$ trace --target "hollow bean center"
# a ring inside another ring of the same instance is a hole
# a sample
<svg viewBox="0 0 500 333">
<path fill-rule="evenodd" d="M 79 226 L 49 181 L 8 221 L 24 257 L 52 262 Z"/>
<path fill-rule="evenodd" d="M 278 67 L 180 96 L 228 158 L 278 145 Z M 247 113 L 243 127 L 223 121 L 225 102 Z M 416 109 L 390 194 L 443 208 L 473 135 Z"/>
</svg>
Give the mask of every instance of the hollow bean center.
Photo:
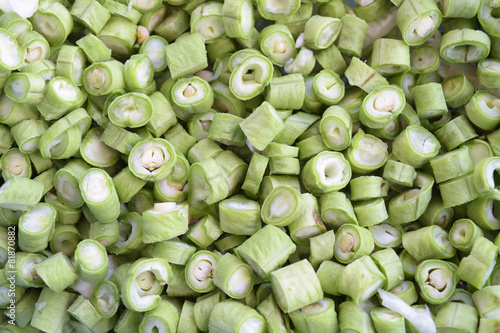
<svg viewBox="0 0 500 333">
<path fill-rule="evenodd" d="M 94 89 L 98 89 L 102 88 L 105 84 L 106 80 L 104 73 L 98 68 L 94 68 L 90 74 L 88 80 L 90 84 Z"/>
<path fill-rule="evenodd" d="M 422 37 L 426 37 L 428 35 L 433 31 L 435 27 L 433 18 L 429 15 L 426 15 L 420 19 L 415 29 L 415 32 L 418 36 Z"/>
<path fill-rule="evenodd" d="M 120 223 L 119 226 L 119 241 L 122 242 L 127 240 L 130 238 L 132 231 L 132 227 L 130 224 L 124 223 Z"/>
<path fill-rule="evenodd" d="M 137 276 L 136 280 L 140 288 L 144 291 L 149 291 L 152 287 L 156 281 L 156 278 L 154 274 L 150 271 L 147 271 L 143 272 Z"/>
<path fill-rule="evenodd" d="M 440 226 L 444 226 L 442 225 L 446 224 L 447 220 L 447 216 L 441 216 L 438 220 L 436 224 Z"/>
<path fill-rule="evenodd" d="M 315 221 L 317 225 L 319 225 L 323 226 L 324 224 L 323 220 L 321 218 L 316 209 L 314 209 L 313 216 Z"/>
<path fill-rule="evenodd" d="M 214 75 L 211 71 L 207 70 L 202 70 L 198 72 L 195 75 L 199 77 L 208 82 L 211 82 L 213 79 L 214 81 Z"/>
<path fill-rule="evenodd" d="M 286 51 L 286 47 L 284 42 L 283 41 L 279 41 L 274 44 L 274 53 L 284 53 Z"/>
<path fill-rule="evenodd" d="M 202 127 L 203 131 L 208 132 L 210 128 L 212 121 L 210 120 L 203 120 L 201 121 L 200 122 L 200 123 Z"/>
<path fill-rule="evenodd" d="M 70 249 L 70 248 L 74 247 L 74 242 L 72 240 L 66 239 L 61 242 L 61 247 L 64 249 Z"/>
<path fill-rule="evenodd" d="M 149 36 L 149 32 L 146 28 L 142 26 L 138 26 L 137 32 L 138 42 L 140 44 L 142 44 Z"/>
<path fill-rule="evenodd" d="M 326 178 L 330 178 L 337 177 L 339 172 L 337 164 L 331 163 L 332 164 L 328 164 L 325 169 L 325 176 Z"/>
<path fill-rule="evenodd" d="M 400 317 L 397 316 L 394 312 L 390 311 L 383 310 L 381 311 L 377 311 L 377 316 L 381 319 L 388 322 L 393 322 L 397 321 Z"/>
<path fill-rule="evenodd" d="M 435 269 L 430 272 L 430 273 L 426 282 L 426 284 L 431 286 L 437 290 L 439 291 L 443 291 L 446 287 L 447 283 L 447 276 L 445 272 L 441 269 Z"/>
<path fill-rule="evenodd" d="M 341 251 L 345 253 L 350 252 L 354 249 L 355 242 L 354 237 L 350 234 L 348 233 L 342 234 L 339 240 L 339 247 Z"/>
<path fill-rule="evenodd" d="M 192 97 L 197 93 L 197 89 L 194 86 L 189 83 L 184 90 L 183 93 L 184 96 L 190 98 L 188 97 Z"/>
<path fill-rule="evenodd" d="M 9 162 L 7 168 L 9 172 L 10 173 L 15 176 L 17 176 L 21 175 L 24 170 L 24 163 L 23 159 L 17 156 L 13 156 Z"/>
<path fill-rule="evenodd" d="M 406 285 L 403 283 L 402 283 L 390 290 L 391 293 L 396 294 L 403 292 L 406 288 Z"/>
<path fill-rule="evenodd" d="M 382 93 L 377 96 L 374 102 L 374 109 L 377 111 L 383 112 L 387 112 L 391 111 L 395 108 L 396 102 L 396 100 L 393 94 L 386 94 Z"/>
<path fill-rule="evenodd" d="M 151 172 L 161 167 L 165 160 L 165 157 L 162 149 L 158 147 L 154 146 L 147 149 L 141 154 L 140 161 L 143 167 Z"/>
<path fill-rule="evenodd" d="M 90 194 L 96 195 L 100 194 L 103 190 L 103 189 L 107 187 L 107 181 L 104 179 L 100 177 L 92 177 L 89 181 L 87 185 L 86 189 L 89 193 Z"/>
<path fill-rule="evenodd" d="M 110 295 L 103 295 L 97 300 L 97 304 L 101 311 L 106 312 L 108 312 L 113 306 L 110 301 Z"/>
<path fill-rule="evenodd" d="M 460 243 L 464 243 L 466 241 L 467 237 L 467 230 L 463 227 L 459 227 L 453 234 L 455 242 L 460 241 Z"/>
<path fill-rule="evenodd" d="M 207 260 L 200 260 L 197 264 L 194 271 L 194 275 L 195 279 L 201 282 L 202 282 L 213 277 L 213 267 L 211 262 Z"/>
<path fill-rule="evenodd" d="M 301 312 L 308 314 L 313 314 L 318 313 L 322 311 L 324 307 L 320 300 L 319 302 L 315 302 L 311 304 L 300 309 Z"/>
<path fill-rule="evenodd" d="M 243 80 L 246 81 L 253 81 L 258 83 L 262 83 L 258 80 L 258 78 L 255 74 L 255 70 L 250 68 L 249 68 L 243 76 Z"/>
<path fill-rule="evenodd" d="M 491 17 L 496 19 L 500 18 L 500 8 L 492 8 L 491 13 Z"/>
<path fill-rule="evenodd" d="M 387 131 L 392 132 L 396 129 L 397 124 L 396 123 L 396 119 L 395 121 L 391 121 L 385 128 Z"/>
<path fill-rule="evenodd" d="M 31 276 L 33 280 L 39 277 L 39 276 L 36 270 L 36 265 L 35 263 L 31 263 L 29 273 Z"/>
<path fill-rule="evenodd" d="M 487 106 L 490 108 L 500 107 L 500 99 L 492 99 L 492 100 L 487 102 Z"/>
<path fill-rule="evenodd" d="M 28 62 L 32 62 L 37 60 L 41 58 L 42 56 L 42 51 L 41 47 L 37 47 L 33 48 L 28 48 L 26 52 L 26 55 L 25 60 Z"/>
<path fill-rule="evenodd" d="M 76 190 L 76 188 L 72 182 L 65 180 L 62 184 L 61 188 L 60 189 L 62 193 L 68 196 L 73 196 Z"/>
<path fill-rule="evenodd" d="M 484 67 L 492 71 L 496 72 L 500 72 L 500 63 L 496 61 L 485 61 L 485 65 Z"/>
</svg>

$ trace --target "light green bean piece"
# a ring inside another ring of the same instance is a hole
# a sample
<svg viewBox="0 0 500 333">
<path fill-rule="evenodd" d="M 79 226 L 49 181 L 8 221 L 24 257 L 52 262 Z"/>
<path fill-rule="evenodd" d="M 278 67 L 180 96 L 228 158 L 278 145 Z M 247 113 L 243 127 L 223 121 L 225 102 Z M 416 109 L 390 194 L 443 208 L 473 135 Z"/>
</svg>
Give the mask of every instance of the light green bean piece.
<svg viewBox="0 0 500 333">
<path fill-rule="evenodd" d="M 125 254 L 140 250 L 144 247 L 144 243 L 142 241 L 143 234 L 142 231 L 142 219 L 140 214 L 136 212 L 130 212 L 125 214 L 118 219 L 119 237 L 119 241 L 107 250 L 110 252 L 116 254 Z"/>
<path fill-rule="evenodd" d="M 95 62 L 84 70 L 83 75 L 83 83 L 86 90 L 90 95 L 99 96 L 107 95 L 116 90 L 125 88 L 124 72 L 124 68 L 123 64 L 115 60 L 108 60 L 110 61 Z"/>
<path fill-rule="evenodd" d="M 111 148 L 102 142 L 101 138 L 103 131 L 101 128 L 94 128 L 89 130 L 83 139 L 80 148 L 80 153 L 83 159 L 92 166 L 97 167 L 109 167 L 115 164 L 118 160 L 120 156 L 118 151 Z"/>
<path fill-rule="evenodd" d="M 284 127 L 284 124 L 273 106 L 267 102 L 263 102 L 251 115 L 242 121 L 239 125 L 250 143 L 258 150 L 262 151 L 266 148 Z M 244 59 L 248 60 L 251 56 Z M 265 127 L 264 124 L 268 124 Z"/>
<path fill-rule="evenodd" d="M 339 75 L 332 71 L 327 69 L 324 69 L 315 76 L 312 85 L 315 95 L 318 100 L 324 104 L 329 106 L 337 104 L 343 99 L 345 92 L 345 86 Z"/>
<path fill-rule="evenodd" d="M 180 316 L 177 308 L 170 302 L 166 300 L 161 300 L 155 308 L 150 310 L 146 312 L 141 323 L 139 327 L 139 332 L 147 332 L 156 329 L 167 331 L 176 331 Z"/>
<path fill-rule="evenodd" d="M 167 66 L 167 62 L 165 52 L 165 47 L 169 44 L 163 37 L 159 36 L 150 36 L 143 42 L 139 51 L 139 54 L 146 54 L 151 61 L 152 67 L 154 72 L 160 72 L 165 70 Z"/>
<path fill-rule="evenodd" d="M 393 154 L 402 162 L 408 164 L 414 167 L 421 167 L 437 155 L 441 145 L 437 139 L 427 130 L 420 126 L 409 126 L 400 133 L 393 143 Z"/>
<path fill-rule="evenodd" d="M 334 254 L 337 260 L 344 264 L 353 262 L 355 260 L 365 255 L 369 255 L 373 250 L 373 236 L 369 230 L 352 224 L 343 224 L 337 232 L 337 238 L 334 247 Z"/>
<path fill-rule="evenodd" d="M 45 286 L 41 292 L 34 310 L 32 319 L 30 325 L 40 330 L 48 332 L 58 331 L 62 331 L 65 323 L 68 319 L 68 313 L 66 312 L 70 305 L 74 300 L 76 298 L 74 294 L 67 292 L 55 292 Z M 42 304 L 45 306 L 40 306 Z"/>
<path fill-rule="evenodd" d="M 83 86 L 83 72 L 86 66 L 86 56 L 84 52 L 80 47 L 74 46 L 70 46 L 64 45 L 60 50 L 58 54 L 56 65 L 56 75 L 67 78 L 73 82 L 78 86 Z"/>
<path fill-rule="evenodd" d="M 191 14 L 190 23 L 191 33 L 200 33 L 207 44 L 212 43 L 225 36 L 225 31 L 223 21 L 223 4 L 214 1 L 203 3 L 196 7 Z"/>
<path fill-rule="evenodd" d="M 39 203 L 22 214 L 19 220 L 19 230 L 18 239 L 20 250 L 27 252 L 38 252 L 45 249 L 54 232 L 57 211 L 51 206 L 45 203 Z"/>
<path fill-rule="evenodd" d="M 15 11 L 4 12 L 0 19 L 0 27 L 8 31 L 16 38 L 24 32 L 32 30 L 32 25 L 29 20 L 21 16 Z"/>
<path fill-rule="evenodd" d="M 458 177 L 462 176 L 471 172 L 474 170 L 474 166 L 470 157 L 469 152 L 467 147 L 463 147 L 453 151 L 446 154 L 440 155 L 430 161 L 430 164 L 432 168 L 435 180 L 439 183 Z"/>
<path fill-rule="evenodd" d="M 363 332 L 370 333 L 375 333 L 374 328 L 369 315 L 358 305 L 352 301 L 345 301 L 340 304 L 339 309 L 339 317 L 338 315 L 340 331 L 343 332 L 354 332 L 359 333 Z"/>
<path fill-rule="evenodd" d="M 474 307 L 470 305 L 457 302 L 450 302 L 443 305 L 439 310 L 437 314 L 435 320 L 437 330 L 450 329 L 455 329 L 462 330 L 465 332 L 472 332 L 477 329 L 478 321 L 478 312 Z M 454 318 L 454 321 L 449 319 Z"/>
<path fill-rule="evenodd" d="M 213 217 L 208 215 L 189 227 L 189 229 L 186 235 L 190 240 L 200 248 L 205 249 L 213 243 L 222 235 L 223 231 L 220 229 L 218 221 Z"/>
<path fill-rule="evenodd" d="M 448 233 L 443 229 L 436 225 L 432 226 L 424 227 L 414 231 L 406 232 L 403 236 L 403 246 L 408 252 L 408 253 L 418 261 L 429 259 L 447 259 L 452 257 L 456 254 L 456 250 L 449 241 Z"/>
<path fill-rule="evenodd" d="M 496 105 L 498 100 L 498 96 L 491 92 L 484 90 L 478 90 L 470 99 L 468 103 L 465 106 L 465 110 L 467 115 L 472 123 L 478 127 L 482 129 L 490 131 L 494 129 L 500 121 L 500 116 L 499 109 Z"/>
<path fill-rule="evenodd" d="M 398 313 L 394 311 L 390 310 L 386 308 L 381 307 L 379 308 L 374 308 L 370 313 L 371 318 L 376 332 L 390 332 L 392 333 L 405 332 L 405 321 L 403 317 Z"/>
<path fill-rule="evenodd" d="M 104 280 L 108 273 L 108 259 L 106 250 L 102 244 L 94 240 L 86 239 L 79 243 L 74 254 L 75 266 L 76 272 L 82 280 L 91 283 L 98 283 Z"/>
<path fill-rule="evenodd" d="M 22 152 L 16 148 L 11 148 L 1 156 L 0 161 L 0 166 L 2 170 L 2 178 L 6 181 L 10 178 L 14 177 L 27 178 L 31 178 L 32 174 L 31 162 L 28 155 Z"/>
<path fill-rule="evenodd" d="M 297 192 L 294 188 L 284 185 L 274 187 L 264 201 L 261 213 L 262 218 L 265 223 L 277 226 L 286 226 L 291 224 L 296 220 L 297 216 L 301 214 L 305 208 L 305 204 L 299 192 Z"/>
<path fill-rule="evenodd" d="M 130 169 L 135 176 L 146 181 L 154 181 L 156 182 L 166 178 L 172 170 L 175 164 L 177 156 L 172 145 L 167 140 L 159 138 L 154 139 L 150 139 L 139 142 L 131 149 L 128 159 Z"/>
<path fill-rule="evenodd" d="M 274 77 L 267 88 L 266 93 L 266 101 L 270 103 L 274 108 L 284 110 L 291 110 L 300 109 L 303 105 L 305 94 L 305 88 L 303 76 L 297 73 L 293 73 L 282 77 Z M 283 98 L 288 95 L 290 97 Z"/>
<path fill-rule="evenodd" d="M 352 86 L 356 86 L 360 88 L 367 93 L 369 93 L 381 86 L 388 85 L 387 80 L 368 65 L 356 57 L 353 57 L 351 62 L 349 66 L 345 71 L 345 75 Z"/>
<path fill-rule="evenodd" d="M 279 269 L 271 273 L 271 281 L 275 297 L 278 304 L 283 311 L 287 313 L 297 310 L 312 303 L 319 301 L 323 298 L 323 291 L 316 275 L 310 263 L 306 260 L 303 260 Z M 304 288 L 294 288 L 296 289 L 285 288 L 286 285 L 302 285 Z"/>
<path fill-rule="evenodd" d="M 438 7 L 434 1 L 427 0 L 423 1 L 417 0 L 411 0 L 406 2 L 403 2 L 397 12 L 397 24 L 402 34 L 404 41 L 410 46 L 422 44 L 433 35 L 439 27 L 442 19 L 442 15 Z"/>
<path fill-rule="evenodd" d="M 99 39 L 95 35 L 91 34 L 88 34 L 75 42 L 83 51 L 90 62 L 93 63 L 108 61 L 111 57 L 111 50 Z"/>
<path fill-rule="evenodd" d="M 132 311 L 144 312 L 154 309 L 160 303 L 161 299 L 160 295 L 163 289 L 164 285 L 169 283 L 172 278 L 172 271 L 169 264 L 162 259 L 152 258 L 143 258 L 134 262 L 128 269 L 128 273 L 121 286 L 121 298 L 125 306 Z"/>
<path fill-rule="evenodd" d="M 116 220 L 120 213 L 120 205 L 118 196 L 111 177 L 103 170 L 95 168 L 90 168 L 82 175 L 79 186 L 84 202 L 98 221 L 102 223 L 110 223 Z"/>
<path fill-rule="evenodd" d="M 371 67 L 374 69 L 380 74 L 384 76 L 391 76 L 400 74 L 410 69 L 410 49 L 408 45 L 401 40 L 385 38 L 377 39 L 373 44 L 373 49 L 371 57 Z M 379 3 L 387 3 L 387 1 L 376 1 Z"/>
<path fill-rule="evenodd" d="M 313 193 L 320 194 L 344 188 L 348 183 L 351 177 L 351 168 L 347 160 L 339 152 L 322 152 L 317 155 L 306 163 L 301 173 L 301 178 L 306 188 Z"/>
<path fill-rule="evenodd" d="M 129 18 L 121 16 L 120 13 L 115 12 L 107 22 L 97 36 L 112 52 L 112 55 L 116 57 L 128 57 L 131 55 L 134 44 L 137 38 L 137 25 Z M 124 15 L 136 16 L 132 18 L 134 21 L 138 21 L 140 17 L 140 13 L 133 9 L 132 10 L 128 10 L 127 6 L 123 6 L 125 10 Z M 107 0 L 103 4 L 116 4 L 116 2 Z"/>
<path fill-rule="evenodd" d="M 411 305 L 415 303 L 418 299 L 418 296 L 414 283 L 410 281 L 404 281 L 399 284 L 390 290 L 389 291 L 390 293 L 395 295 L 403 300 L 406 304 Z M 414 269 L 416 270 L 417 265 L 415 265 Z"/>
<path fill-rule="evenodd" d="M 378 129 L 382 128 L 401 114 L 406 103 L 406 99 L 403 91 L 397 87 L 389 86 L 382 86 L 366 95 L 359 113 L 360 122 L 369 128 Z"/>
<path fill-rule="evenodd" d="M 221 230 L 227 233 L 238 235 L 252 235 L 261 228 L 261 212 L 260 205 L 256 202 L 240 195 L 237 195 L 220 202 L 219 205 L 219 217 Z"/>
<path fill-rule="evenodd" d="M 375 294 L 379 288 L 383 287 L 386 282 L 386 278 L 382 272 L 378 268 L 372 258 L 368 256 L 364 256 L 353 261 L 344 268 L 340 274 L 340 278 L 338 287 L 338 291 L 342 294 L 347 295 L 357 304 L 363 303 L 366 300 Z M 353 281 L 357 281 L 354 284 Z"/>
<path fill-rule="evenodd" d="M 177 80 L 171 91 L 171 99 L 176 106 L 183 111 L 189 113 L 202 113 L 208 111 L 212 106 L 214 99 L 213 91 L 208 82 L 196 76 L 188 78 L 184 78 Z"/>
<path fill-rule="evenodd" d="M 143 242 L 147 244 L 170 239 L 184 234 L 188 229 L 188 209 L 187 204 L 178 204 L 174 202 L 167 202 L 163 203 L 155 203 L 153 209 L 144 211 L 142 220 Z"/>
<path fill-rule="evenodd" d="M 457 270 L 457 276 L 462 280 L 472 285 L 478 289 L 483 288 L 487 282 L 491 274 L 496 263 L 496 258 L 498 255 L 498 248 L 495 244 L 483 237 L 477 237 L 473 242 L 470 255 L 462 259 Z"/>
<path fill-rule="evenodd" d="M 209 214 L 215 215 L 215 208 L 214 204 L 228 196 L 229 190 L 229 179 L 224 170 L 214 159 L 210 158 L 200 162 L 196 163 L 192 165 L 189 174 L 188 181 L 191 190 L 188 191 L 189 213 L 194 217 L 202 217 L 208 213 Z M 202 189 L 206 189 L 208 190 L 200 191 Z"/>
<path fill-rule="evenodd" d="M 247 0 L 235 0 L 223 2 L 222 11 L 224 28 L 228 37 L 235 38 L 248 38 L 251 36 L 254 25 L 253 10 L 251 2 Z"/>
<path fill-rule="evenodd" d="M 363 130 L 359 129 L 352 139 L 350 147 L 348 148 L 346 156 L 347 160 L 351 166 L 352 172 L 360 174 L 366 174 L 375 171 L 384 165 L 388 158 L 388 147 L 386 143 L 374 136 L 369 134 L 365 134 Z"/>
<path fill-rule="evenodd" d="M 215 286 L 216 286 L 233 299 L 241 299 L 249 295 L 253 288 L 254 280 L 253 272 L 250 266 L 237 257 L 227 253 L 220 257 L 215 268 L 213 281 Z"/>
<path fill-rule="evenodd" d="M 419 265 L 415 273 L 415 280 L 420 289 L 420 296 L 427 302 L 431 304 L 441 304 L 449 300 L 454 293 L 457 282 L 456 269 L 455 265 L 442 260 L 432 259 L 422 261 Z"/>
<path fill-rule="evenodd" d="M 342 17 L 342 24 L 340 32 L 336 42 L 338 48 L 344 56 L 351 57 L 361 57 L 363 47 L 369 28 L 369 26 L 366 21 L 354 15 L 347 14 Z"/>
<path fill-rule="evenodd" d="M 452 63 L 476 63 L 486 58 L 490 51 L 491 42 L 489 36 L 484 32 L 478 30 L 466 29 L 462 29 L 458 30 L 453 30 L 446 33 L 442 36 L 440 51 L 441 57 L 445 60 Z"/>
<path fill-rule="evenodd" d="M 56 293 L 60 293 L 74 282 L 77 278 L 74 267 L 66 255 L 61 252 L 53 255 L 37 264 L 35 268 L 36 272 L 47 286 L 49 288 Z M 53 273 L 57 271 L 57 275 Z"/>
<path fill-rule="evenodd" d="M 18 286 L 25 287 L 42 287 L 45 285 L 43 280 L 37 273 L 35 267 L 41 262 L 48 258 L 44 255 L 37 253 L 30 253 L 18 251 L 15 255 L 15 265 L 7 264 L 6 268 L 13 269 L 16 273 L 15 282 Z"/>
<path fill-rule="evenodd" d="M 320 332 L 324 330 L 332 331 L 338 331 L 338 325 L 337 314 L 335 310 L 335 304 L 333 300 L 326 298 L 290 313 L 289 316 L 298 332 Z"/>
<path fill-rule="evenodd" d="M 151 99 L 146 95 L 141 93 L 131 92 L 116 97 L 109 105 L 107 112 L 109 118 L 111 122 L 118 126 L 123 127 L 137 128 L 145 125 L 149 122 L 153 115 L 154 109 Z"/>
<path fill-rule="evenodd" d="M 341 20 L 336 18 L 328 17 L 317 15 L 312 15 L 307 21 L 304 28 L 304 40 L 305 46 L 313 50 L 324 49 L 328 48 L 329 46 L 333 44 L 341 32 L 342 22 Z"/>
<path fill-rule="evenodd" d="M 192 34 L 179 38 L 173 43 L 166 46 L 165 49 L 167 62 L 173 79 L 177 79 L 194 73 L 207 67 L 207 55 L 203 36 L 199 33 L 192 33 Z"/>
<path fill-rule="evenodd" d="M 309 238 L 322 234 L 326 232 L 326 228 L 319 215 L 319 209 L 316 197 L 309 193 L 305 193 L 300 195 L 304 203 L 304 208 L 302 212 L 289 227 L 290 233 L 293 240 L 297 243 L 303 245 L 307 245 Z"/>
<path fill-rule="evenodd" d="M 11 177 L 0 188 L 0 208 L 25 211 L 34 206 L 39 202 L 43 195 L 44 188 L 43 184 L 27 178 Z"/>
<path fill-rule="evenodd" d="M 95 326 L 102 318 L 96 310 L 90 301 L 86 299 L 79 295 L 75 301 L 71 305 L 67 310 L 70 315 L 81 323 L 89 327 Z"/>
<path fill-rule="evenodd" d="M 261 0 L 257 1 L 257 10 L 263 18 L 270 20 L 275 20 L 289 17 L 298 11 L 301 6 L 300 1 L 294 0 L 288 0 L 282 3 L 277 3 L 267 0 Z"/>
<path fill-rule="evenodd" d="M 209 292 L 215 289 L 214 280 L 214 272 L 217 267 L 219 257 L 214 253 L 205 250 L 201 250 L 193 254 L 185 266 L 185 279 L 190 288 L 196 292 L 203 293 Z"/>
<path fill-rule="evenodd" d="M 263 279 L 267 279 L 271 273 L 283 265 L 291 254 L 295 252 L 296 246 L 287 234 L 276 227 L 271 225 L 268 225 L 258 231 L 235 249 L 235 253 L 246 262 L 250 265 L 256 274 Z"/>
<path fill-rule="evenodd" d="M 261 333 L 265 332 L 266 326 L 266 320 L 255 310 L 238 302 L 230 300 L 225 300 L 225 301 L 218 303 L 214 306 L 209 318 L 208 329 L 210 332 L 223 333 L 228 333 L 232 332 L 241 333 L 251 330 L 257 333 Z"/>
<path fill-rule="evenodd" d="M 271 61 L 266 56 L 255 54 L 256 55 L 251 55 L 243 59 L 235 69 L 230 73 L 229 86 L 233 95 L 239 99 L 245 101 L 253 98 L 262 93 L 267 85 L 271 82 L 273 69 Z"/>
</svg>

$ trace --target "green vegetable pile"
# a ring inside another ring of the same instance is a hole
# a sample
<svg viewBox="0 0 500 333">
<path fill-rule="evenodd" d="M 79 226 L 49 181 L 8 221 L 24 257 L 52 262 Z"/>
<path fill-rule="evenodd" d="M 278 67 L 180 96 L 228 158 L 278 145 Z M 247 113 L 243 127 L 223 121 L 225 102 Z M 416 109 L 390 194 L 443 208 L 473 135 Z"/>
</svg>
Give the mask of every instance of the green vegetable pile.
<svg viewBox="0 0 500 333">
<path fill-rule="evenodd" d="M 97 333 L 233 332 L 307 333 L 500 332 L 500 128 L 500 0 L 298 0 L 0 0 L 0 284 L 0 332 Z"/>
</svg>

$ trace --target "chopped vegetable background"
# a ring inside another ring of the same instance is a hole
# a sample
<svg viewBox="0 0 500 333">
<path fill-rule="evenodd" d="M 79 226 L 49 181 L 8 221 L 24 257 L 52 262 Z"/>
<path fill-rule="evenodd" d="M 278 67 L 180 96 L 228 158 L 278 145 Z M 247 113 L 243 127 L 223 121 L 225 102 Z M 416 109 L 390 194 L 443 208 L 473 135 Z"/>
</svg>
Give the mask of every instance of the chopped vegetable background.
<svg viewBox="0 0 500 333">
<path fill-rule="evenodd" d="M 500 184 L 500 0 L 220 0 L 0 0 L 0 332 L 129 333 L 192 332 L 237 333 L 301 333 L 346 332 L 371 333 L 498 332 L 500 325 Z"/>
</svg>

